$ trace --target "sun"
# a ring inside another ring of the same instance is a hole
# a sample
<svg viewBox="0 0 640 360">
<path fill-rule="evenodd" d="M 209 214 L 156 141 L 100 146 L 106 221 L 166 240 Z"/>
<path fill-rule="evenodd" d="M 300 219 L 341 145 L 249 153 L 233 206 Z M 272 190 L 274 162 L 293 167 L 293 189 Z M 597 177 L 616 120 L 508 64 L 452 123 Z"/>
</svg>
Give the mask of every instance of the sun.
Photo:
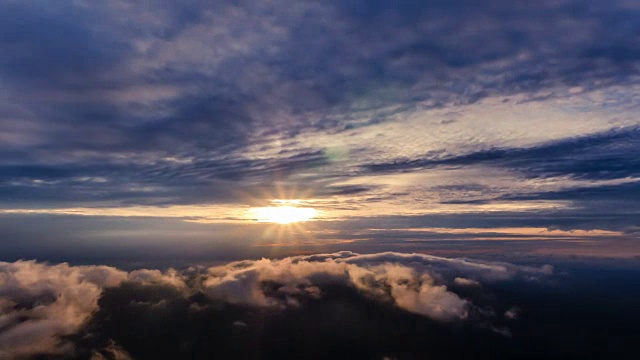
<svg viewBox="0 0 640 360">
<path fill-rule="evenodd" d="M 255 219 L 261 222 L 268 222 L 282 224 L 288 224 L 298 222 L 308 221 L 314 218 L 317 212 L 314 208 L 289 206 L 274 206 L 272 207 L 268 207 L 254 208 L 253 211 Z"/>
</svg>

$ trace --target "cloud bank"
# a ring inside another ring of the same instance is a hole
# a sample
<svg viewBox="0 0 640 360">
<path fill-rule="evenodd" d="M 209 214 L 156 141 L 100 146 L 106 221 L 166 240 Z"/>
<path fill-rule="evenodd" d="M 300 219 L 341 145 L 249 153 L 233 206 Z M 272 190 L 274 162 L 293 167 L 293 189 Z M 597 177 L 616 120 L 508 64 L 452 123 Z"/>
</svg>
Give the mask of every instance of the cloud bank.
<svg viewBox="0 0 640 360">
<path fill-rule="evenodd" d="M 118 290 L 132 297 L 124 302 L 130 306 L 137 303 L 159 309 L 178 298 L 189 303 L 192 311 L 199 311 L 217 302 L 259 308 L 276 313 L 305 307 L 314 302 L 321 302 L 337 288 L 348 288 L 374 302 L 420 315 L 442 323 L 491 321 L 485 315 L 493 311 L 488 307 L 475 305 L 473 297 L 460 290 L 471 286 L 482 288 L 483 284 L 516 280 L 527 281 L 547 277 L 553 273 L 549 266 L 539 268 L 461 259 L 450 259 L 418 254 L 387 253 L 364 255 L 348 252 L 333 254 L 291 257 L 278 260 L 265 259 L 240 261 L 208 268 L 192 267 L 181 271 L 138 270 L 127 272 L 105 266 L 70 266 L 66 264 L 51 265 L 32 261 L 20 261 L 12 263 L 0 263 L 0 302 L 2 313 L 0 320 L 0 355 L 4 358 L 20 358 L 40 354 L 61 355 L 78 355 L 78 345 L 71 339 L 85 333 L 95 314 L 106 311 L 101 306 L 103 293 Z M 90 350 L 95 358 L 117 358 L 128 353 L 112 341 Z M 151 301 L 135 302 L 132 289 L 163 290 Z M 236 320 L 234 324 L 244 324 L 240 328 L 247 327 L 246 323 Z M 200 295 L 209 300 L 196 300 Z"/>
</svg>

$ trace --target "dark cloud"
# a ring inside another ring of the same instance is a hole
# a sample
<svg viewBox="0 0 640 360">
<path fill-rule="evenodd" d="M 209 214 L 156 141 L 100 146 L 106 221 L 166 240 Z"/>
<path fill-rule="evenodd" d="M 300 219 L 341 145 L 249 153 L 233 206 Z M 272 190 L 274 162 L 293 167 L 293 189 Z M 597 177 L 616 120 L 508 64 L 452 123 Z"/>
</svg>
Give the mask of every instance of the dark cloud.
<svg viewBox="0 0 640 360">
<path fill-rule="evenodd" d="M 181 154 L 212 158 L 245 146 L 250 135 L 273 131 L 301 131 L 306 128 L 322 130 L 332 127 L 349 129 L 349 104 L 371 96 L 373 106 L 427 101 L 433 104 L 469 103 L 493 94 L 511 95 L 568 85 L 590 87 L 631 78 L 632 68 L 620 69 L 620 64 L 636 61 L 629 42 L 639 25 L 628 10 L 591 2 L 545 2 L 534 5 L 508 1 L 495 3 L 456 1 L 454 5 L 437 2 L 368 3 L 357 2 L 321 4 L 307 1 L 290 7 L 279 4 L 268 7 L 250 2 L 234 6 L 195 2 L 178 6 L 118 3 L 46 6 L 39 2 L 28 4 L 9 2 L 3 11 L 2 68 L 14 106 L 28 107 L 30 120 L 47 129 L 38 146 L 22 149 L 41 166 L 44 151 L 65 157 L 82 152 L 101 152 L 100 160 L 77 160 L 108 165 L 133 151 L 146 153 L 151 157 Z M 600 48 L 602 33 L 615 34 L 615 42 L 608 48 Z M 314 121 L 298 114 L 318 113 Z M 406 88 L 387 95 L 390 88 Z M 282 121 L 283 110 L 291 120 Z M 331 121 L 328 115 L 342 113 Z"/>
<path fill-rule="evenodd" d="M 257 191 L 267 191 L 274 181 L 286 179 L 290 174 L 307 169 L 314 169 L 326 165 L 328 161 L 323 151 L 303 152 L 286 157 L 261 159 L 226 159 L 214 160 L 200 159 L 184 163 L 167 160 L 161 160 L 153 164 L 77 165 L 73 164 L 57 166 L 33 165 L 18 165 L 0 166 L 4 176 L 4 183 L 0 182 L 0 192 L 9 203 L 26 205 L 48 203 L 90 203 L 116 201 L 129 205 L 138 204 L 188 204 L 205 203 L 214 201 L 235 202 L 243 200 L 239 195 L 253 193 Z M 265 183 L 259 189 L 255 188 L 255 180 Z M 64 197 L 59 196 L 61 191 L 65 193 Z M 301 192 L 305 186 L 300 184 Z"/>
<path fill-rule="evenodd" d="M 425 158 L 367 165 L 365 171 L 376 173 L 388 173 L 414 171 L 421 171 L 427 169 L 456 169 L 473 166 L 480 166 L 511 171 L 518 177 L 524 179 L 572 179 L 584 183 L 545 191 L 532 191 L 526 188 L 520 189 L 521 193 L 514 189 L 505 194 L 493 190 L 489 187 L 479 188 L 475 184 L 438 187 L 432 189 L 445 198 L 441 204 L 456 204 L 481 205 L 504 201 L 523 203 L 534 200 L 543 201 L 571 201 L 576 208 L 565 212 L 563 217 L 568 225 L 574 219 L 586 215 L 593 224 L 598 223 L 591 215 L 606 217 L 614 213 L 620 216 L 631 215 L 635 210 L 635 200 L 638 194 L 638 183 L 634 180 L 640 173 L 640 164 L 635 154 L 640 148 L 638 128 L 632 127 L 607 131 L 591 135 L 565 139 L 525 148 L 497 148 L 461 155 L 449 156 L 437 154 Z M 531 219 L 531 223 L 541 223 L 535 219 Z M 607 183 L 607 181 L 621 181 L 618 183 Z M 620 219 L 623 224 L 627 220 Z"/>
<path fill-rule="evenodd" d="M 394 1 L 324 1 L 215 3 L 195 0 L 173 4 L 122 1 L 50 3 L 6 1 L 0 13 L 0 191 L 4 209 L 105 208 L 122 209 L 142 205 L 165 207 L 196 204 L 253 205 L 281 195 L 327 201 L 326 210 L 354 211 L 346 216 L 361 228 L 351 234 L 358 239 L 380 239 L 382 235 L 369 231 L 373 222 L 438 226 L 539 226 L 626 230 L 638 225 L 634 218 L 633 201 L 638 189 L 631 183 L 638 175 L 638 127 L 630 126 L 638 77 L 638 10 L 627 2 L 593 1 Z M 2 242 L 17 255 L 27 248 L 13 245 L 42 238 L 34 235 L 57 229 L 51 238 L 76 240 L 88 233 L 115 233 L 115 219 L 77 220 L 83 235 L 55 225 L 53 218 L 24 214 L 2 217 L 3 231 L 15 237 Z M 537 112 L 550 107 L 571 118 L 607 116 L 583 126 L 561 123 L 553 134 L 526 138 L 539 124 L 556 120 L 535 118 L 533 126 L 484 113 L 469 121 L 467 114 L 488 105 L 482 101 L 499 103 L 506 108 L 538 104 Z M 412 184 L 397 190 L 383 176 L 428 170 L 455 170 L 481 167 L 481 173 L 445 181 L 450 185 Z M 563 201 L 568 208 L 531 212 L 506 211 L 483 214 L 482 209 L 500 202 L 526 206 L 541 201 Z M 404 220 L 397 204 L 429 209 L 448 205 L 447 214 L 421 215 L 409 208 Z M 573 181 L 545 190 L 526 180 Z M 488 184 L 496 169 L 512 175 L 510 179 Z M 507 128 L 488 135 L 482 132 L 490 121 Z M 193 224 L 188 233 L 211 239 L 207 232 Z M 366 215 L 356 212 L 378 204 L 387 204 Z M 450 212 L 465 207 L 478 210 L 469 215 Z M 424 136 L 436 139 L 425 144 L 412 140 Z M 158 226 L 157 220 L 146 219 L 149 226 Z M 169 235 L 153 232 L 165 241 Z M 102 228 L 87 229 L 88 222 Z M 125 227 L 132 236 L 131 221 Z M 90 243 L 102 248 L 110 244 Z"/>
<path fill-rule="evenodd" d="M 372 189 L 371 187 L 359 186 L 353 186 L 347 185 L 345 186 L 336 186 L 326 187 L 324 190 L 327 194 L 332 195 L 351 195 L 365 193 L 371 191 Z"/>
<path fill-rule="evenodd" d="M 639 137 L 640 131 L 636 126 L 631 128 L 617 129 L 587 136 L 559 140 L 527 148 L 498 148 L 473 152 L 468 154 L 453 156 L 444 156 L 437 154 L 429 158 L 409 160 L 398 160 L 393 162 L 367 165 L 365 169 L 375 172 L 384 172 L 407 171 L 433 168 L 438 167 L 457 167 L 473 165 L 485 165 L 505 168 L 521 172 L 528 177 L 543 177 L 566 176 L 581 179 L 601 180 L 634 177 L 640 173 L 640 164 L 634 154 L 640 147 Z"/>
<path fill-rule="evenodd" d="M 76 6 L 68 2 L 52 7 L 41 1 L 23 3 L 10 1 L 3 4 L 0 46 L 3 50 L 0 59 L 0 71 L 5 79 L 9 79 L 16 83 L 28 86 L 44 86 L 52 88 L 63 88 L 75 85 L 83 86 L 99 79 L 95 77 L 109 67 L 121 61 L 127 53 L 128 44 L 121 42 L 111 33 L 100 30 L 100 26 L 105 26 L 108 21 L 98 13 Z"/>
<path fill-rule="evenodd" d="M 632 184 L 610 185 L 595 187 L 573 188 L 567 190 L 539 193 L 534 193 L 527 195 L 515 195 L 504 198 L 511 200 L 529 200 L 533 199 L 556 200 L 571 200 L 583 203 L 595 202 L 599 201 L 604 202 L 609 211 L 614 209 L 607 207 L 616 205 L 607 203 L 614 199 L 620 204 L 637 202 L 640 195 L 640 184 L 636 183 L 630 183 Z"/>
</svg>

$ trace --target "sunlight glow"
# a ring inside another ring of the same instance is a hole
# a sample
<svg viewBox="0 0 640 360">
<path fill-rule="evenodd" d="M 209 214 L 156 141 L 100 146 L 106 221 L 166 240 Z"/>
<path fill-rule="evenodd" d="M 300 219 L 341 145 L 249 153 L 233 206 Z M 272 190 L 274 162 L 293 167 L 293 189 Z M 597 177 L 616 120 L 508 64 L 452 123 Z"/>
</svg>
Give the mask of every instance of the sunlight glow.
<svg viewBox="0 0 640 360">
<path fill-rule="evenodd" d="M 317 211 L 313 208 L 308 208 L 289 206 L 277 206 L 273 207 L 262 207 L 253 209 L 254 216 L 258 221 L 265 222 L 269 222 L 283 224 L 288 224 L 296 222 L 308 221 L 315 217 Z"/>
</svg>

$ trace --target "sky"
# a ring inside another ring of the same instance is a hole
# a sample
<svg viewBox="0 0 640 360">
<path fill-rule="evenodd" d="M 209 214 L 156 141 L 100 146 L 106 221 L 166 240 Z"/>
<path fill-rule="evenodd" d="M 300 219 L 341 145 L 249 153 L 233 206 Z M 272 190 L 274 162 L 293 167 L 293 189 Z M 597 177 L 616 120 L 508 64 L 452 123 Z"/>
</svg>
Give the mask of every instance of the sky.
<svg viewBox="0 0 640 360">
<path fill-rule="evenodd" d="M 266 248 L 286 246 L 294 253 L 335 246 L 340 250 L 431 246 L 432 241 L 477 240 L 476 246 L 517 251 L 629 257 L 637 256 L 640 129 L 638 118 L 640 5 L 633 1 L 328 1 L 264 1 L 159 3 L 150 1 L 4 1 L 0 18 L 0 251 L 8 258 L 51 258 L 71 260 L 89 256 L 115 259 L 132 254 L 182 255 L 230 258 L 284 251 Z M 316 217 L 295 229 L 276 229 L 255 216 L 255 208 L 286 205 L 316 209 Z"/>
<path fill-rule="evenodd" d="M 585 352 L 619 359 L 634 341 L 626 315 L 640 294 L 637 283 L 640 254 L 640 77 L 640 1 L 630 0 L 429 0 L 258 1 L 0 0 L 0 359 L 48 356 L 106 359 L 154 358 L 171 353 L 176 359 L 197 350 L 204 359 L 218 351 L 232 358 L 280 358 L 284 356 L 373 358 L 436 358 L 469 357 L 460 343 L 491 358 L 494 346 L 506 357 L 522 357 L 517 348 L 545 358 L 581 358 Z M 548 334 L 539 349 L 526 340 L 533 334 Z M 161 333 L 147 320 L 154 318 L 173 332 Z M 417 335 L 434 339 L 425 351 Z M 576 310 L 581 298 L 593 299 Z"/>
</svg>

